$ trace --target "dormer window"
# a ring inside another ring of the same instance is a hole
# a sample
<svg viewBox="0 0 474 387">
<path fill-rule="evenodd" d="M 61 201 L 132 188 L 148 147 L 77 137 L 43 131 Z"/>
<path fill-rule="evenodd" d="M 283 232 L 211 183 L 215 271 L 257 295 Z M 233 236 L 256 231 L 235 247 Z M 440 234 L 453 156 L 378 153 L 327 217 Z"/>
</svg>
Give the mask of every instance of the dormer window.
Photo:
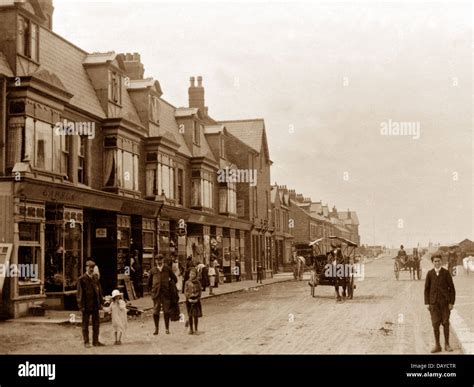
<svg viewBox="0 0 474 387">
<path fill-rule="evenodd" d="M 110 70 L 109 75 L 109 100 L 117 104 L 121 105 L 122 100 L 121 95 L 121 77 L 119 73 Z"/>
<path fill-rule="evenodd" d="M 39 30 L 38 25 L 32 22 L 21 16 L 18 16 L 18 25 L 17 48 L 17 52 L 22 55 L 29 58 L 37 63 L 39 59 L 39 47 L 38 43 L 39 37 Z"/>
<path fill-rule="evenodd" d="M 221 158 L 225 158 L 225 143 L 224 138 L 221 134 L 220 139 L 220 156 Z"/>
<path fill-rule="evenodd" d="M 199 125 L 197 122 L 193 121 L 193 143 L 199 146 L 200 144 L 200 132 L 202 125 Z"/>
<path fill-rule="evenodd" d="M 159 101 L 157 97 L 150 95 L 149 100 L 150 101 L 149 108 L 149 113 L 150 121 L 151 121 L 156 124 L 159 124 Z"/>
</svg>

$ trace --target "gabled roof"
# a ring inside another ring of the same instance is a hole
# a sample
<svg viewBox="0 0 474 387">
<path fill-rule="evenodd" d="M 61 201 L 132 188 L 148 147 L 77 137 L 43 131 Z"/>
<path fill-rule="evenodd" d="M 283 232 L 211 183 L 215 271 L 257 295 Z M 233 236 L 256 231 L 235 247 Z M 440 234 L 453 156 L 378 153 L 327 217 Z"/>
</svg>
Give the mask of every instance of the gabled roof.
<svg viewBox="0 0 474 387">
<path fill-rule="evenodd" d="M 100 118 L 105 118 L 105 114 L 83 64 L 89 54 L 66 41 L 47 29 L 40 28 L 40 35 L 47 35 L 47 39 L 42 40 L 40 55 L 40 66 L 38 70 L 44 69 L 58 78 L 67 90 L 68 92 L 74 94 L 70 101 L 71 105 L 95 115 Z"/>
<path fill-rule="evenodd" d="M 14 75 L 3 52 L 0 51 L 0 75 L 3 75 L 9 77 L 13 77 Z"/>
<path fill-rule="evenodd" d="M 260 153 L 263 147 L 265 153 L 268 160 L 270 159 L 265 129 L 264 119 L 256 119 L 239 120 L 219 121 L 218 122 L 225 125 L 227 130 L 233 135 L 257 152 Z"/>
</svg>

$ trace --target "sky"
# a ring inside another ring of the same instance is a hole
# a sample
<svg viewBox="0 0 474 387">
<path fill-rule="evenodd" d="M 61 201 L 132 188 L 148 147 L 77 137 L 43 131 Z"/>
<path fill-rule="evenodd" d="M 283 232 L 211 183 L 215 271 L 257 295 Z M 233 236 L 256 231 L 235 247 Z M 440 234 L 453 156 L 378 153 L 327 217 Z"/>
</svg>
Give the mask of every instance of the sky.
<svg viewBox="0 0 474 387">
<path fill-rule="evenodd" d="M 145 76 L 158 79 L 164 92 L 163 98 L 176 106 L 187 106 L 189 76 L 202 76 L 209 113 L 216 120 L 264 118 L 272 162 L 271 180 L 339 210 L 357 211 L 362 243 L 392 246 L 459 242 L 465 238 L 473 239 L 473 177 L 472 72 L 472 6 L 470 2 L 375 1 L 289 2 L 218 1 L 208 2 L 122 1 L 108 2 L 55 0 L 54 31 L 88 52 L 139 52 L 145 67 Z"/>
</svg>

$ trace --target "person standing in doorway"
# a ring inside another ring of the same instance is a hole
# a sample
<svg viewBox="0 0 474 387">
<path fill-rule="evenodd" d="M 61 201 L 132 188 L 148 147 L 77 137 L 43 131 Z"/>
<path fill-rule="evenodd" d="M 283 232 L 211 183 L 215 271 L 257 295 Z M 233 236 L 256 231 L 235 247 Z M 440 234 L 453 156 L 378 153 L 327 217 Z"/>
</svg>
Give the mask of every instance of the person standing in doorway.
<svg viewBox="0 0 474 387">
<path fill-rule="evenodd" d="M 100 319 L 99 312 L 102 307 L 102 299 L 103 301 L 102 291 L 98 276 L 94 274 L 95 262 L 89 259 L 86 263 L 86 273 L 79 278 L 77 288 L 77 304 L 82 313 L 82 329 L 84 344 L 86 348 L 90 348 L 89 337 L 89 322 L 92 317 L 93 346 L 104 346 L 104 344 L 99 341 L 99 335 Z"/>
<path fill-rule="evenodd" d="M 257 266 L 257 283 L 258 283 L 262 284 L 263 276 L 263 266 L 261 262 L 262 261 L 258 261 Z"/>
<path fill-rule="evenodd" d="M 442 258 L 440 254 L 435 254 L 431 259 L 435 267 L 429 271 L 425 280 L 424 297 L 425 304 L 430 312 L 435 340 L 435 345 L 430 353 L 436 353 L 441 351 L 440 338 L 440 325 L 443 325 L 445 344 L 445 350 L 451 353 L 452 349 L 449 343 L 449 324 L 450 312 L 453 308 L 455 301 L 455 287 L 451 275 L 448 270 L 442 267 Z"/>
<path fill-rule="evenodd" d="M 241 264 L 239 258 L 236 258 L 235 263 L 236 270 L 235 268 L 236 274 L 236 280 L 238 283 L 241 279 Z"/>
<path fill-rule="evenodd" d="M 177 279 L 170 267 L 164 264 L 164 257 L 162 254 L 158 254 L 155 258 L 155 266 L 150 270 L 150 274 L 148 280 L 148 285 L 151 290 L 151 296 L 153 300 L 153 315 L 155 327 L 154 335 L 158 335 L 159 331 L 160 310 L 163 309 L 165 324 L 166 334 L 170 334 L 169 328 L 170 316 L 170 310 L 171 298 L 170 287 L 175 286 Z M 175 283 L 170 284 L 171 280 Z"/>
</svg>

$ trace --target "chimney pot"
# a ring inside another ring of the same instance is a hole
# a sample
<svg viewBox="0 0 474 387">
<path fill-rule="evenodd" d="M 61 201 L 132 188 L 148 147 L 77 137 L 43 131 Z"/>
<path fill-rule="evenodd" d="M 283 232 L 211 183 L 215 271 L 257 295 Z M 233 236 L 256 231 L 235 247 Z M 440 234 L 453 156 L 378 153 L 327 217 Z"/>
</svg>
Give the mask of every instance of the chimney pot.
<svg viewBox="0 0 474 387">
<path fill-rule="evenodd" d="M 198 81 L 197 87 L 202 87 L 202 76 L 198 76 L 197 79 L 197 83 Z"/>
<path fill-rule="evenodd" d="M 190 85 L 191 87 L 195 87 L 195 77 L 190 77 Z"/>
</svg>

